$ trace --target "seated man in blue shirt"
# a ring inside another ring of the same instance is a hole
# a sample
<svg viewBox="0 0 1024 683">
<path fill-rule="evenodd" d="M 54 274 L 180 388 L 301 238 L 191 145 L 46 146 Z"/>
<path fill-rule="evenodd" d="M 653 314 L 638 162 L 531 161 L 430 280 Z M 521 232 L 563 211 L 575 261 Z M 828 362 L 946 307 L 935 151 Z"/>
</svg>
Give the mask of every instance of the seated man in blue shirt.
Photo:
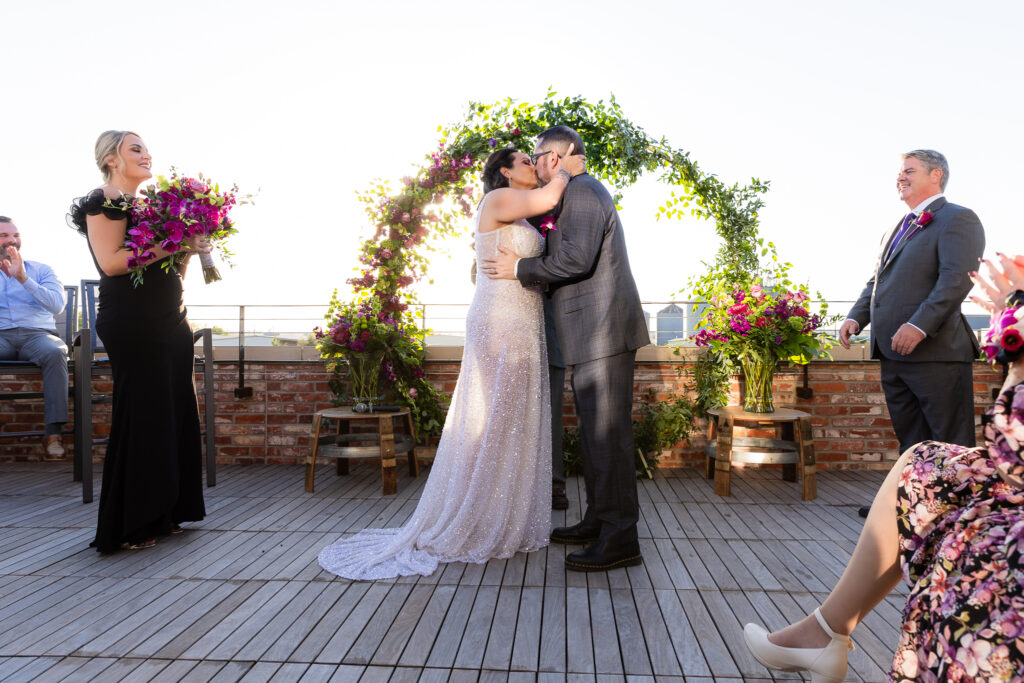
<svg viewBox="0 0 1024 683">
<path fill-rule="evenodd" d="M 0 330 L 0 360 L 16 360 L 31 361 L 42 368 L 45 409 L 45 448 L 48 456 L 59 457 L 65 454 L 60 435 L 62 426 L 67 420 L 68 385 L 67 346 L 56 335 L 55 316 L 65 307 L 65 293 L 62 285 L 50 267 L 38 262 L 23 260 L 20 253 L 21 243 L 19 231 L 10 218 L 0 215 Z"/>
</svg>

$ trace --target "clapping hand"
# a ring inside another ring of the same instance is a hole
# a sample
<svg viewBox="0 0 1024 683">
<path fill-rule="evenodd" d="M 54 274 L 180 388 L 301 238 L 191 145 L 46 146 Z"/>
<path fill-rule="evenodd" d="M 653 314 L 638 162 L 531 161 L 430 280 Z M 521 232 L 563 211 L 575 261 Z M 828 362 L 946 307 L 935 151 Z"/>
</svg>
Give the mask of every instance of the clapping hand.
<svg viewBox="0 0 1024 683">
<path fill-rule="evenodd" d="M 970 273 L 971 279 L 984 296 L 971 295 L 969 299 L 991 314 L 999 313 L 1005 306 L 1005 302 L 1008 295 L 1017 290 L 1024 290 L 1024 255 L 1009 256 L 997 252 L 998 265 L 986 259 L 980 259 L 984 273 L 974 272 Z"/>
<path fill-rule="evenodd" d="M 12 277 L 23 283 L 27 280 L 27 275 L 23 260 L 18 249 L 13 246 L 8 246 L 0 255 L 0 272 L 2 272 L 8 277 Z"/>
</svg>

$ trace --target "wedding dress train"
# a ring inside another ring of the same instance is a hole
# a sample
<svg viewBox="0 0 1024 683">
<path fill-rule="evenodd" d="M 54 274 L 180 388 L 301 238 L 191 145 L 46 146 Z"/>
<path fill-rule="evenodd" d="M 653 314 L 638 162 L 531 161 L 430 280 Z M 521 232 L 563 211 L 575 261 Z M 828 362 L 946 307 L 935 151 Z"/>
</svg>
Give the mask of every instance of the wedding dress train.
<svg viewBox="0 0 1024 683">
<path fill-rule="evenodd" d="M 460 374 L 451 401 L 433 465 L 414 513 L 404 526 L 394 529 L 367 529 L 324 548 L 318 558 L 323 569 L 348 579 L 369 580 L 435 572 L 440 562 L 479 563 L 539 549 L 549 543 L 551 512 L 550 404 L 541 294 L 538 288 L 525 288 L 516 280 L 494 280 L 480 276 L 466 322 L 466 339 Z M 518 221 L 494 231 L 475 234 L 477 260 L 496 254 L 500 245 L 524 257 L 537 256 L 543 251 L 543 237 L 525 221 Z"/>
</svg>

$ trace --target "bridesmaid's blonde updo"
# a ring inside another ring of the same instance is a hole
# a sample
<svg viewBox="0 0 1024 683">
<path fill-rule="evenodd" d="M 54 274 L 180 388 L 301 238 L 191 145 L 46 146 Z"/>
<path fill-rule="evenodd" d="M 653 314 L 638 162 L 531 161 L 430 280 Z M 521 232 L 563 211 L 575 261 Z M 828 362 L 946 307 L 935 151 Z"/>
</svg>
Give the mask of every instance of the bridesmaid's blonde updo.
<svg viewBox="0 0 1024 683">
<path fill-rule="evenodd" d="M 102 133 L 98 138 L 95 145 L 95 157 L 97 166 L 103 175 L 104 182 L 110 182 L 111 176 L 111 170 L 105 160 L 108 155 L 114 155 L 119 159 L 123 160 L 120 153 L 120 148 L 126 136 L 131 134 L 142 137 L 132 131 L 109 130 Z"/>
</svg>

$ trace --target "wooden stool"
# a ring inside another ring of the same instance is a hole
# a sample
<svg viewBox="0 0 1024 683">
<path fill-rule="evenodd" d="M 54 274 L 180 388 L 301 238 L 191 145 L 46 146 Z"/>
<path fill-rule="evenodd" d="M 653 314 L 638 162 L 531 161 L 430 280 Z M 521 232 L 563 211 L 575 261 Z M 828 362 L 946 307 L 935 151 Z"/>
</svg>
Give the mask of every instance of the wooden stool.
<svg viewBox="0 0 1024 683">
<path fill-rule="evenodd" d="M 397 493 L 396 472 L 396 453 L 407 453 L 409 472 L 414 477 L 418 476 L 418 464 L 415 454 L 415 436 L 411 414 L 407 408 L 396 412 L 356 413 L 348 406 L 319 411 L 314 415 L 311 453 L 307 460 L 305 491 L 310 493 L 314 492 L 314 475 L 317 455 L 336 458 L 336 471 L 338 475 L 348 475 L 350 458 L 380 458 L 383 496 Z M 375 422 L 378 432 L 350 433 L 350 422 Z M 324 420 L 333 420 L 338 422 L 338 434 L 321 435 L 321 427 Z M 395 434 L 393 421 L 404 416 L 409 434 Z"/>
<path fill-rule="evenodd" d="M 783 480 L 795 482 L 799 472 L 802 485 L 802 500 L 816 499 L 816 462 L 814 452 L 810 414 L 790 409 L 777 409 L 772 413 L 755 413 L 744 411 L 739 405 L 709 410 L 708 443 L 706 447 L 706 478 L 714 477 L 714 490 L 717 495 L 730 496 L 731 463 L 735 462 L 759 464 L 782 464 Z M 735 425 L 757 428 L 773 428 L 778 438 L 733 437 Z"/>
</svg>

